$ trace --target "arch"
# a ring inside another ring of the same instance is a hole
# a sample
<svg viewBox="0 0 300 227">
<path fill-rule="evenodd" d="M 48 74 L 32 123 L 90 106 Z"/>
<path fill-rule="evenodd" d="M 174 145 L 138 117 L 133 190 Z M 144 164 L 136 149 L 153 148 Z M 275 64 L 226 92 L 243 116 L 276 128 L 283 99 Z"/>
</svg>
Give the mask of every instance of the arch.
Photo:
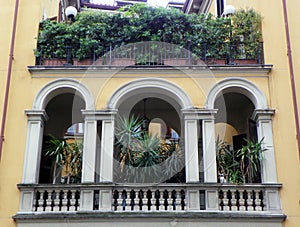
<svg viewBox="0 0 300 227">
<path fill-rule="evenodd" d="M 249 98 L 251 100 L 255 107 L 255 109 L 267 109 L 268 107 L 266 98 L 262 91 L 254 84 L 249 81 L 245 79 L 239 78 L 228 78 L 221 81 L 212 87 L 207 96 L 206 103 L 206 108 L 211 109 L 215 108 L 214 107 L 214 103 L 219 94 L 226 89 L 229 92 L 237 92 L 242 94 Z"/>
<path fill-rule="evenodd" d="M 181 109 L 188 109 L 193 107 L 192 102 L 190 98 L 181 88 L 174 84 L 168 81 L 162 79 L 154 78 L 145 78 L 137 80 L 128 83 L 117 89 L 114 93 L 110 98 L 106 106 L 111 109 L 117 109 L 123 101 L 130 97 L 135 96 L 145 97 L 150 94 L 156 97 L 163 98 L 167 101 L 175 106 L 179 105 Z"/>
<path fill-rule="evenodd" d="M 93 95 L 92 94 L 87 87 L 78 81 L 71 79 L 64 78 L 52 81 L 44 86 L 37 94 L 34 101 L 33 106 L 33 110 L 40 110 L 44 109 L 50 100 L 57 95 L 60 94 L 67 92 L 70 88 L 74 90 L 76 95 L 80 96 L 85 102 L 86 107 L 85 105 L 86 110 L 94 110 L 95 108 Z"/>
</svg>

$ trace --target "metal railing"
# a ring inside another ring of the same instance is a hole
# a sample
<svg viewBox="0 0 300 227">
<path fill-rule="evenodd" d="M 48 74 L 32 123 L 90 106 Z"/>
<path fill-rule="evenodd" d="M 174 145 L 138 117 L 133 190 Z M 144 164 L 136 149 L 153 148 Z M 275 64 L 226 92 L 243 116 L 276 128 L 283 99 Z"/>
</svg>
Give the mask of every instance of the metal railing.
<svg viewBox="0 0 300 227">
<path fill-rule="evenodd" d="M 104 65 L 127 66 L 131 65 L 140 66 L 178 66 L 201 65 L 235 65 L 264 64 L 263 43 L 245 43 L 241 42 L 237 43 L 228 42 L 218 43 L 201 43 L 197 45 L 193 45 L 188 41 L 186 47 L 181 47 L 177 45 L 161 42 L 140 42 L 117 47 L 110 46 L 99 53 L 99 52 L 96 46 L 92 52 L 86 54 L 87 58 L 78 60 L 74 54 L 75 50 L 70 46 L 66 46 L 65 54 L 62 59 L 57 60 L 57 58 L 53 61 L 52 59 L 44 58 L 41 50 L 36 60 L 36 65 L 68 66 L 73 65 Z"/>
</svg>

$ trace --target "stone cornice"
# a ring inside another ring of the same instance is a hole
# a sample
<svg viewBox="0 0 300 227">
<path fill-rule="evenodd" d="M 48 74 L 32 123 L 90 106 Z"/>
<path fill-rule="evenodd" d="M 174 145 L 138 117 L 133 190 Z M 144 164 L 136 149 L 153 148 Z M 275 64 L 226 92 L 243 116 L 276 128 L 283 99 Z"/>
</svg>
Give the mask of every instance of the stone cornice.
<svg viewBox="0 0 300 227">
<path fill-rule="evenodd" d="M 209 72 L 219 74 L 234 74 L 238 73 L 253 74 L 267 74 L 273 69 L 273 65 L 268 64 L 266 65 L 209 65 L 201 66 L 203 65 L 181 66 L 121 66 L 111 66 L 107 65 L 99 66 L 75 66 L 71 65 L 65 66 L 28 66 L 28 70 L 32 75 L 41 74 L 70 74 L 75 75 L 82 74 L 91 75 L 96 74 L 99 76 L 109 74 L 139 74 L 143 73 L 152 74 L 172 74 L 177 73 L 181 71 L 185 74 L 206 74 Z"/>
</svg>

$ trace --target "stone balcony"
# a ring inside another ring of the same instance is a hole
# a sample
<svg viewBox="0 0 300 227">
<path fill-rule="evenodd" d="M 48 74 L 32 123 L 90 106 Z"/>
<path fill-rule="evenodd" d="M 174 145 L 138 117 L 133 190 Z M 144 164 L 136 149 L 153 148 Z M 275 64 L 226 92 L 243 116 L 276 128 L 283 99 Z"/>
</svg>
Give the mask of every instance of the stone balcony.
<svg viewBox="0 0 300 227">
<path fill-rule="evenodd" d="M 66 216 L 74 217 L 78 215 L 90 214 L 103 216 L 129 216 L 133 217 L 146 216 L 171 216 L 175 214 L 179 216 L 187 217 L 191 216 L 223 218 L 228 217 L 251 218 L 249 217 L 283 219 L 285 218 L 281 210 L 278 192 L 281 186 L 280 184 L 259 184 L 237 185 L 209 183 L 200 184 L 198 183 L 189 184 L 153 184 L 149 185 L 141 184 L 124 185 L 108 184 L 55 184 L 51 185 L 27 184 L 22 184 L 18 185 L 21 195 L 20 210 L 14 217 L 15 220 L 43 218 Z"/>
</svg>

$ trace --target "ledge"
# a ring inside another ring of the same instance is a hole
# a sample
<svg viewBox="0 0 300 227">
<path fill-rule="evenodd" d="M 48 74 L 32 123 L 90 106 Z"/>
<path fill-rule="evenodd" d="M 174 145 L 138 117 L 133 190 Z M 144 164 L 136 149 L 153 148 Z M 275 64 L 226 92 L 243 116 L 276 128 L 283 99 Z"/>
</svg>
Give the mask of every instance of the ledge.
<svg viewBox="0 0 300 227">
<path fill-rule="evenodd" d="M 138 219 L 155 219 L 169 221 L 174 219 L 178 219 L 182 220 L 186 219 L 190 220 L 197 219 L 197 221 L 206 220 L 223 221 L 227 221 L 232 220 L 235 222 L 254 222 L 258 221 L 263 222 L 276 222 L 281 223 L 286 219 L 286 215 L 281 213 L 261 212 L 243 212 L 239 211 L 239 212 L 206 211 L 186 212 L 187 211 L 177 212 L 161 212 L 150 211 L 138 212 L 116 212 L 108 211 L 110 212 L 90 211 L 86 212 L 82 211 L 76 212 L 45 212 L 41 213 L 37 212 L 33 213 L 18 213 L 12 218 L 18 222 L 23 222 L 43 220 L 58 220 L 65 219 L 82 220 L 80 221 L 87 220 L 114 219 L 116 222 L 118 218 L 123 220 L 123 221 L 127 219 L 131 220 Z"/>
<path fill-rule="evenodd" d="M 276 188 L 278 189 L 282 187 L 282 183 L 273 183 L 251 184 L 243 184 L 239 185 L 235 184 L 231 184 L 209 183 L 196 183 L 198 182 L 192 183 L 163 183 L 157 184 L 153 183 L 147 184 L 143 183 L 121 184 L 115 183 L 106 182 L 102 183 L 92 183 L 70 184 L 35 184 L 29 183 L 31 184 L 21 183 L 16 185 L 20 189 L 44 188 L 73 188 L 71 189 L 78 188 L 103 188 L 101 187 L 108 188 L 106 187 L 112 188 L 116 188 L 120 187 L 127 188 L 125 187 L 136 188 L 145 188 L 154 187 L 152 188 L 161 187 L 175 187 L 184 188 L 188 187 L 193 188 L 193 187 L 200 188 L 229 188 L 227 187 L 234 188 L 248 188 L 246 187 L 253 188 Z"/>
<path fill-rule="evenodd" d="M 122 73 L 130 73 L 134 74 L 143 72 L 144 73 L 157 73 L 159 74 L 171 72 L 177 71 L 175 72 L 182 71 L 192 73 L 199 73 L 204 72 L 211 71 L 215 73 L 262 73 L 267 74 L 273 69 L 273 65 L 268 64 L 264 65 L 258 64 L 256 65 L 201 65 L 179 66 L 163 66 L 159 65 L 155 66 L 152 65 L 148 66 L 141 65 L 123 66 L 98 65 L 96 66 L 92 65 L 86 66 L 75 66 L 71 65 L 57 66 L 28 66 L 28 71 L 32 74 L 41 74 L 39 73 L 48 74 L 86 74 L 97 74 Z"/>
</svg>

